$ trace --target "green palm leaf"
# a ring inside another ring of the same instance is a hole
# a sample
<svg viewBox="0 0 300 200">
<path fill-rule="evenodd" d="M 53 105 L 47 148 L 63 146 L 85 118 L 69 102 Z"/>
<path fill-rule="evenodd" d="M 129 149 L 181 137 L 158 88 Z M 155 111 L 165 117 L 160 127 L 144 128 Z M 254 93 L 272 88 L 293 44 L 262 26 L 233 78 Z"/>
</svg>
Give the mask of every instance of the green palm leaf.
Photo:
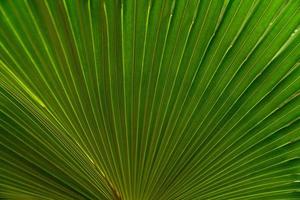
<svg viewBox="0 0 300 200">
<path fill-rule="evenodd" d="M 228 0 L 224 1 L 212 0 L 73 0 L 1 0 L 0 5 L 0 121 L 0 198 L 5 199 L 50 199 L 54 200 L 89 199 L 159 200 L 192 199 L 300 199 L 300 31 L 300 0 Z"/>
</svg>

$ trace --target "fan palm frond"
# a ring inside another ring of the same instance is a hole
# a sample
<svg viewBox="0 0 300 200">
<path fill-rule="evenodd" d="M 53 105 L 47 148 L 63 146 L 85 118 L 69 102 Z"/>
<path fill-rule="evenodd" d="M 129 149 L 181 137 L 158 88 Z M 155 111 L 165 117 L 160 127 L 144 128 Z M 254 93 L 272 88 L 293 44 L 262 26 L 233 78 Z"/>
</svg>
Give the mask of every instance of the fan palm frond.
<svg viewBox="0 0 300 200">
<path fill-rule="evenodd" d="M 0 0 L 0 121 L 0 198 L 5 199 L 37 199 L 58 200 L 91 199 L 154 200 L 197 199 L 201 200 L 276 199 L 300 199 L 300 30 L 300 0 L 290 0 L 105 0 Z"/>
</svg>

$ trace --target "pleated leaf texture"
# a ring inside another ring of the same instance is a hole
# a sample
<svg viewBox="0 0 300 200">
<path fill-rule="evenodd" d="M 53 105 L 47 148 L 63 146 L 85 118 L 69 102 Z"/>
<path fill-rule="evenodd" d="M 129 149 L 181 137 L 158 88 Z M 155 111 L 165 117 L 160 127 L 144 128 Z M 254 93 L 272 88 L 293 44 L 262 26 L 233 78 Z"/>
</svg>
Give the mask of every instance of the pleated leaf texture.
<svg viewBox="0 0 300 200">
<path fill-rule="evenodd" d="M 300 199 L 300 6 L 300 0 L 0 0 L 0 114 L 0 199 L 23 200 L 253 200 L 283 200 Z"/>
</svg>

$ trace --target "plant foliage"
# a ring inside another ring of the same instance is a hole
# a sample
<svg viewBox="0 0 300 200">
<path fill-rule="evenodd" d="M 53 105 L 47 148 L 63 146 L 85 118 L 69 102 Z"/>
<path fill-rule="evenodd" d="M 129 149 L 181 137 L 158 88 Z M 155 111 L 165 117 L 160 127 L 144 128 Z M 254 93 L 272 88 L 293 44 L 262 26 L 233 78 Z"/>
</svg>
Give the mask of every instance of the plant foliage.
<svg viewBox="0 0 300 200">
<path fill-rule="evenodd" d="M 64 0 L 0 0 L 0 197 L 4 199 L 19 199 L 72 200 L 76 199 L 168 200 L 203 200 L 300 199 L 300 30 L 300 0 Z"/>
</svg>

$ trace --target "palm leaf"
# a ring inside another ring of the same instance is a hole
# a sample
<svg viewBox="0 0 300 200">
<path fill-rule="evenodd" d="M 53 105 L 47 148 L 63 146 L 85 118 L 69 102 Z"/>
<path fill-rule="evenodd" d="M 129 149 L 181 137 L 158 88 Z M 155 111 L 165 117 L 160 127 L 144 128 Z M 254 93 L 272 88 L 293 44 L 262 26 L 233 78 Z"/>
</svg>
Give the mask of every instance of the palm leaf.
<svg viewBox="0 0 300 200">
<path fill-rule="evenodd" d="M 5 199 L 119 199 L 132 200 L 163 199 L 300 199 L 300 70 L 299 66 L 300 50 L 300 0 L 228 0 L 224 1 L 210 0 L 149 0 L 145 1 L 129 0 L 1 0 L 0 5 L 0 98 L 1 102 L 0 145 L 0 198 Z"/>
</svg>

